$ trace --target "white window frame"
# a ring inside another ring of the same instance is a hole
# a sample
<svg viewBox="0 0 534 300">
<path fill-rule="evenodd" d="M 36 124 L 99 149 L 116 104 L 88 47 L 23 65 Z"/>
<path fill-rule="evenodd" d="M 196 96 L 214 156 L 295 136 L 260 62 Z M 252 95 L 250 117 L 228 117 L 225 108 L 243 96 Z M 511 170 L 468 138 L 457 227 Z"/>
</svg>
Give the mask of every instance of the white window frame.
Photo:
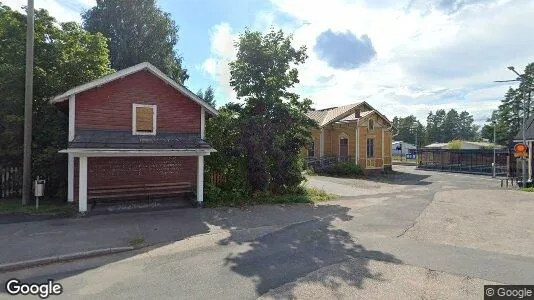
<svg viewBox="0 0 534 300">
<path fill-rule="evenodd" d="M 157 105 L 137 104 L 134 103 L 132 106 L 132 134 L 135 135 L 156 135 L 157 129 L 156 124 L 157 126 Z M 153 124 L 153 128 L 152 132 L 138 131 L 137 132 L 136 123 L 136 109 L 139 107 L 145 107 L 152 108 L 153 114 L 153 119 L 152 117 Z"/>
</svg>

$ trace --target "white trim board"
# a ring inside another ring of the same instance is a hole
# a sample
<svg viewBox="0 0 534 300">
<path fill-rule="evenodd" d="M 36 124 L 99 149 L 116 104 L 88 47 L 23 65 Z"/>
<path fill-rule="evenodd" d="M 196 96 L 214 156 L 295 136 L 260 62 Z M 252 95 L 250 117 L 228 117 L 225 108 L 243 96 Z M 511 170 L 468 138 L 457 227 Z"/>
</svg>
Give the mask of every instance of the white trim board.
<svg viewBox="0 0 534 300">
<path fill-rule="evenodd" d="M 69 98 L 69 113 L 68 118 L 69 116 L 68 125 L 68 139 L 69 141 L 73 141 L 75 137 L 75 111 L 76 113 L 75 104 L 75 95 L 70 95 Z"/>
<path fill-rule="evenodd" d="M 136 156 L 200 156 L 209 155 L 213 152 L 217 152 L 213 149 L 208 150 L 200 149 L 175 149 L 147 150 L 125 149 L 99 149 L 71 148 L 69 149 L 60 150 L 59 153 L 67 153 L 71 154 L 76 157 L 113 157 Z"/>
<path fill-rule="evenodd" d="M 161 79 L 183 94 L 203 107 L 210 113 L 213 115 L 218 115 L 218 111 L 209 105 L 195 94 L 182 85 L 173 80 L 151 64 L 147 62 L 144 62 L 119 71 L 73 88 L 64 93 L 57 96 L 50 100 L 52 104 L 61 102 L 67 100 L 71 96 L 105 84 L 124 77 L 138 72 L 145 69 Z"/>
<path fill-rule="evenodd" d="M 157 129 L 157 105 L 137 104 L 133 103 L 135 104 L 132 104 L 132 135 L 156 135 Z M 152 117 L 152 132 L 149 132 L 137 131 L 137 110 L 135 109 L 142 107 L 151 108 L 153 116 Z"/>
</svg>

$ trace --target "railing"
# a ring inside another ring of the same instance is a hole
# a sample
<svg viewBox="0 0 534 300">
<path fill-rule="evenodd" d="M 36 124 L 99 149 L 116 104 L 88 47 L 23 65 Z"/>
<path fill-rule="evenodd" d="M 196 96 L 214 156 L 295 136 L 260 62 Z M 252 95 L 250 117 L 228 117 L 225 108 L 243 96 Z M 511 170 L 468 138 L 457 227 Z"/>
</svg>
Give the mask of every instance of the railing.
<svg viewBox="0 0 534 300">
<path fill-rule="evenodd" d="M 350 162 L 354 163 L 355 161 L 354 157 L 350 156 L 325 156 L 320 158 L 312 157 L 307 157 L 306 159 L 307 165 L 309 169 L 318 170 L 324 169 L 336 164 L 341 163 L 346 163 Z"/>
<path fill-rule="evenodd" d="M 16 196 L 20 196 L 22 191 L 22 172 L 20 168 L 12 167 L 0 169 L 0 198 L 7 198 Z"/>
</svg>

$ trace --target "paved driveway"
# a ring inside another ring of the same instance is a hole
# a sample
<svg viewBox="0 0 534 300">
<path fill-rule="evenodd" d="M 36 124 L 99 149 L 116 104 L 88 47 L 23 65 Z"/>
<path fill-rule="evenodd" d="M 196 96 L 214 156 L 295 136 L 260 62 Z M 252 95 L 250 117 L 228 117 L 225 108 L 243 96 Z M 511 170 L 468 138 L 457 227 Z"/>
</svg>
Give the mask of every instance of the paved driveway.
<svg viewBox="0 0 534 300">
<path fill-rule="evenodd" d="M 257 206 L 248 210 L 226 209 L 183 210 L 144 216 L 146 223 L 170 224 L 191 219 L 190 213 L 195 214 L 194 223 L 202 227 L 200 233 L 167 241 L 141 253 L 135 252 L 108 257 L 0 274 L 0 281 L 15 277 L 37 282 L 52 278 L 60 280 L 65 290 L 64 298 L 111 299 L 153 298 L 170 299 L 183 298 L 252 299 L 262 296 L 269 298 L 329 298 L 476 299 L 483 298 L 483 285 L 490 283 L 527 284 L 534 282 L 534 258 L 519 248 L 528 246 L 532 238 L 526 235 L 526 244 L 502 246 L 481 240 L 480 230 L 489 234 L 497 227 L 489 227 L 484 216 L 490 214 L 504 229 L 496 234 L 517 242 L 518 237 L 510 233 L 529 226 L 525 218 L 532 209 L 528 195 L 513 191 L 502 191 L 497 181 L 484 177 L 415 170 L 411 167 L 396 166 L 397 173 L 369 181 L 320 177 L 311 177 L 307 184 L 341 195 L 341 199 L 314 206 Z M 125 229 L 134 222 L 121 222 Z M 519 208 L 527 212 L 513 214 Z M 135 214 L 127 216 L 135 219 Z"/>
<path fill-rule="evenodd" d="M 356 225 L 361 231 L 389 236 L 396 236 L 406 239 L 411 239 L 518 255 L 534 256 L 534 224 L 531 220 L 534 213 L 534 193 L 521 192 L 514 189 L 501 189 L 499 180 L 484 176 L 444 173 L 417 170 L 408 166 L 396 166 L 394 175 L 371 181 L 314 176 L 309 178 L 308 185 L 324 189 L 332 193 L 343 195 L 342 199 L 364 208 L 355 213 L 362 216 L 350 226 Z"/>
</svg>

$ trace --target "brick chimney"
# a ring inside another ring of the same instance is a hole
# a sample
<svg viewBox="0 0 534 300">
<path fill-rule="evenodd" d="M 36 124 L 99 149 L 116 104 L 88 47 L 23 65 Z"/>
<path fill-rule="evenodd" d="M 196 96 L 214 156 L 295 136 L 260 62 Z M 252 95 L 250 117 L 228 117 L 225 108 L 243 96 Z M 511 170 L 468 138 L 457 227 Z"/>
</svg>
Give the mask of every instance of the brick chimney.
<svg viewBox="0 0 534 300">
<path fill-rule="evenodd" d="M 355 108 L 354 113 L 355 118 L 360 118 L 360 109 L 356 109 Z"/>
</svg>

